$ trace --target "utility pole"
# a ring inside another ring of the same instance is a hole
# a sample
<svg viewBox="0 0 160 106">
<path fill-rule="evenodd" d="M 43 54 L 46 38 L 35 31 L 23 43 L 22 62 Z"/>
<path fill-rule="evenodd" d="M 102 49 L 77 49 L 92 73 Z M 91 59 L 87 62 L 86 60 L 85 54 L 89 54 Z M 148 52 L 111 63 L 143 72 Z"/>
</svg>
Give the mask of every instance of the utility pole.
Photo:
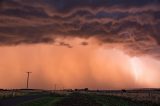
<svg viewBox="0 0 160 106">
<path fill-rule="evenodd" d="M 55 90 L 56 92 L 57 85 L 55 83 Z"/>
<path fill-rule="evenodd" d="M 29 77 L 32 72 L 26 72 L 27 74 L 27 90 L 29 87 Z"/>
</svg>

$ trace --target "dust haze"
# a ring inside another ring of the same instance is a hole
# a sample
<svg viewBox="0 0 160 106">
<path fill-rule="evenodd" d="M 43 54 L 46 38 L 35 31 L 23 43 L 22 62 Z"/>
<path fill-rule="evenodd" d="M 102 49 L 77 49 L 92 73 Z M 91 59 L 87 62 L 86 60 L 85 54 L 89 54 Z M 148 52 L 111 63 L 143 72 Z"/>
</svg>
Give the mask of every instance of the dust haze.
<svg viewBox="0 0 160 106">
<path fill-rule="evenodd" d="M 159 81 L 160 74 L 159 69 L 160 71 L 160 61 L 152 57 L 148 56 L 132 56 L 124 52 L 124 50 L 107 46 L 107 44 L 103 45 L 99 45 L 98 41 L 92 40 L 87 40 L 88 44 L 84 42 L 82 44 L 83 39 L 76 38 L 74 39 L 68 39 L 64 41 L 59 45 L 55 43 L 53 44 L 38 44 L 30 45 L 6 46 L 0 46 L 0 88 L 25 88 L 26 84 L 27 70 L 32 72 L 30 79 L 30 88 L 53 89 L 56 83 L 58 89 L 69 88 L 82 88 L 87 87 L 91 89 L 112 89 L 133 88 L 156 87 L 160 87 L 160 79 Z M 63 43 L 67 41 L 67 44 Z M 71 46 L 65 46 L 71 44 Z"/>
</svg>

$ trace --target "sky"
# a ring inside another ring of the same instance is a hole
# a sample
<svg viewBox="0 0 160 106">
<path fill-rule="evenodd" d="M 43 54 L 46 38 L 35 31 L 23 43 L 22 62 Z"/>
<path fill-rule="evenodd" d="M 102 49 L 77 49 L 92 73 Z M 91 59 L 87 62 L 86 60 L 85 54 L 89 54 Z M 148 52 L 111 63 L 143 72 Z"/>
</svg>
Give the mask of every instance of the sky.
<svg viewBox="0 0 160 106">
<path fill-rule="evenodd" d="M 116 89 L 149 88 L 156 88 L 160 87 L 160 34 L 159 36 L 160 28 L 160 0 L 0 0 L 0 88 L 26 88 L 26 83 L 27 71 L 31 71 L 30 82 L 30 88 L 41 89 L 54 89 L 55 83 L 58 89 L 80 88 L 101 89 Z"/>
</svg>

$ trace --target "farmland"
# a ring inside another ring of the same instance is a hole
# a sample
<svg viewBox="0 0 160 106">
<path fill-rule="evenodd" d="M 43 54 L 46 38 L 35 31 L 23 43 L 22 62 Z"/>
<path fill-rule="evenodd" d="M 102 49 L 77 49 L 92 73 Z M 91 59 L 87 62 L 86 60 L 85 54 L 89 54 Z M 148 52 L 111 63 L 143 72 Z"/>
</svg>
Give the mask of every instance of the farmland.
<svg viewBox="0 0 160 106">
<path fill-rule="evenodd" d="M 85 91 L 82 90 L 78 91 L 58 91 L 54 92 L 50 91 L 38 91 L 34 90 L 36 91 L 20 91 L 16 93 L 20 95 L 18 95 L 13 97 L 3 98 L 1 98 L 1 104 L 0 106 L 159 106 L 160 105 L 159 100 L 159 91 L 155 90 L 128 90 L 124 92 L 120 90 L 114 91 L 89 91 L 91 90 Z M 7 104 L 4 105 L 3 101 L 4 102 Z M 11 101 L 12 103 L 11 105 L 10 103 Z M 9 102 L 8 104 L 6 102 Z"/>
<path fill-rule="evenodd" d="M 158 89 L 137 89 L 133 90 L 127 90 L 123 91 L 117 90 L 118 91 L 114 90 L 116 91 L 111 90 L 111 91 L 100 92 L 99 94 L 105 95 L 116 96 L 130 99 L 134 101 L 148 101 L 154 103 L 160 103 L 160 90 Z"/>
<path fill-rule="evenodd" d="M 28 92 L 23 92 L 19 90 L 0 90 L 0 99 L 5 99 L 19 96 L 24 96 L 28 94 Z"/>
</svg>

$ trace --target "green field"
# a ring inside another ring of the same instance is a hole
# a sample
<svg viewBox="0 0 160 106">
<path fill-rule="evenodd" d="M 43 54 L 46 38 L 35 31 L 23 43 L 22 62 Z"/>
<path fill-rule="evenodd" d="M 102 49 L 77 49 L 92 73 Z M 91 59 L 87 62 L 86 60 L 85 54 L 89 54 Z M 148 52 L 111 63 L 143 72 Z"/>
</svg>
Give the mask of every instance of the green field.
<svg viewBox="0 0 160 106">
<path fill-rule="evenodd" d="M 111 96 L 102 95 L 90 94 L 74 93 L 71 94 L 66 96 L 67 95 L 59 96 L 49 96 L 45 97 L 30 101 L 23 103 L 17 106 L 160 106 L 160 105 L 151 103 L 150 102 L 142 101 L 144 102 L 132 101 L 132 100 L 119 97 Z"/>
<path fill-rule="evenodd" d="M 121 98 L 123 97 L 110 96 L 98 95 L 94 95 L 95 100 L 103 106 L 160 106 L 158 104 L 154 104 L 150 102 L 144 101 L 140 101 L 142 102 L 138 101 L 132 101 L 131 99 Z"/>
<path fill-rule="evenodd" d="M 10 91 L 6 91 L 4 92 L 0 92 L 0 99 L 5 99 L 12 98 L 20 96 L 31 95 L 29 93 L 23 92 L 16 92 Z"/>
<path fill-rule="evenodd" d="M 45 97 L 37 99 L 23 103 L 17 106 L 51 106 L 55 105 L 56 102 L 61 100 L 63 98 L 59 97 L 55 97 L 47 96 L 49 97 Z"/>
</svg>

